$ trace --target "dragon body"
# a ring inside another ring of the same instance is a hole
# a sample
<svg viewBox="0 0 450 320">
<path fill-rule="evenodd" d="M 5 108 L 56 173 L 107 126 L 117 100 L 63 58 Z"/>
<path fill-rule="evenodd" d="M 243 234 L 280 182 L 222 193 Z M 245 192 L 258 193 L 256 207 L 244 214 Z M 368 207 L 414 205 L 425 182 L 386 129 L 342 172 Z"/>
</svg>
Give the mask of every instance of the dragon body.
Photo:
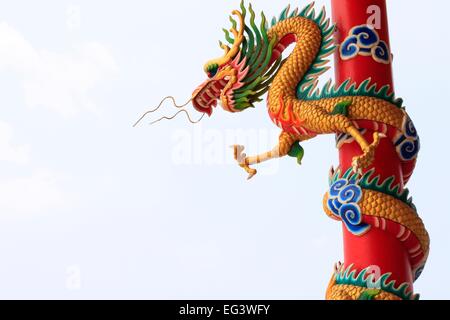
<svg viewBox="0 0 450 320">
<path fill-rule="evenodd" d="M 328 82 L 322 90 L 317 89 L 318 77 L 328 70 L 327 59 L 336 49 L 332 38 L 334 29 L 323 8 L 317 15 L 312 4 L 300 11 L 285 9 L 278 19 L 274 18 L 270 27 L 263 13 L 259 27 L 255 22 L 255 14 L 251 6 L 247 9 L 242 2 L 240 11 L 234 11 L 230 20 L 233 26 L 230 32 L 225 29 L 225 36 L 230 45 L 220 44 L 225 53 L 223 57 L 209 61 L 204 67 L 209 79 L 194 92 L 192 98 L 195 109 L 211 116 L 213 109 L 219 100 L 226 111 L 236 113 L 253 107 L 268 92 L 267 102 L 270 119 L 281 131 L 278 145 L 272 150 L 258 156 L 246 156 L 243 146 L 234 146 L 234 155 L 240 166 L 252 177 L 258 172 L 250 166 L 272 159 L 289 155 L 297 157 L 300 163 L 303 151 L 299 143 L 322 134 L 336 134 L 338 147 L 354 141 L 360 146 L 360 154 L 353 157 L 350 168 L 338 168 L 330 173 L 330 189 L 324 197 L 324 210 L 331 218 L 341 221 L 354 236 L 362 236 L 375 228 L 389 233 L 403 245 L 408 253 L 412 274 L 417 278 L 424 266 L 429 250 L 429 236 L 408 195 L 408 191 L 402 187 L 409 179 L 414 169 L 419 145 L 417 133 L 400 99 L 396 99 L 388 86 L 380 88 L 369 79 L 358 85 L 347 81 L 337 87 Z M 327 292 L 328 299 L 411 299 L 416 298 L 408 284 L 391 282 L 390 274 L 381 275 L 374 291 L 365 270 L 356 270 L 347 265 L 338 265 L 334 273 Z M 374 174 L 372 166 L 378 145 L 385 139 L 395 147 L 401 168 L 402 184 L 396 182 L 394 177 L 382 178 Z M 283 60 L 282 53 L 291 44 L 296 45 L 289 57 Z M 245 23 L 249 13 L 249 26 Z"/>
</svg>

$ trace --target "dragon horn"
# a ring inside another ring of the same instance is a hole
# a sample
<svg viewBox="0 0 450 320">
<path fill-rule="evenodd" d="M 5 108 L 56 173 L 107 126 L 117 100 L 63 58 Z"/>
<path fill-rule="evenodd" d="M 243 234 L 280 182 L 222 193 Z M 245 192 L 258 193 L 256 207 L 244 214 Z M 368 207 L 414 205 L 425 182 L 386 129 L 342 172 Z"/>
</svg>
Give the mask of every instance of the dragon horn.
<svg viewBox="0 0 450 320">
<path fill-rule="evenodd" d="M 234 26 L 229 30 L 234 36 L 234 40 L 232 48 L 220 42 L 220 46 L 226 53 L 220 58 L 209 61 L 205 66 L 205 71 L 208 65 L 216 64 L 220 66 L 225 64 L 232 60 L 236 55 L 239 51 L 239 48 L 242 43 L 244 39 L 244 33 L 245 23 L 243 14 L 237 10 L 232 11 L 232 15 L 237 16 L 239 20 L 240 26 L 239 30 L 236 30 L 234 21 Z"/>
<path fill-rule="evenodd" d="M 225 56 L 226 59 L 227 57 L 230 61 L 236 55 L 239 50 L 239 48 L 243 41 L 244 37 L 244 33 L 245 23 L 244 18 L 241 12 L 234 10 L 232 14 L 238 17 L 240 24 L 240 28 L 238 32 L 234 27 L 230 30 L 233 34 L 235 39 L 234 40 L 233 46 L 230 50 Z"/>
</svg>

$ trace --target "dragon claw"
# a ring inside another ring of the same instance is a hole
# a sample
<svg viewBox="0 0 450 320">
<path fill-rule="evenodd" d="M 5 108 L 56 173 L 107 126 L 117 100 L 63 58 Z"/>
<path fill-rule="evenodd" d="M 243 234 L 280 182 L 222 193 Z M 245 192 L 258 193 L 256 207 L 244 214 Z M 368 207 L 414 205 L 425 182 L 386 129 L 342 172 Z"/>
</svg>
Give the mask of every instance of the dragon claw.
<svg viewBox="0 0 450 320">
<path fill-rule="evenodd" d="M 380 142 L 381 138 L 385 137 L 385 135 L 377 133 L 374 133 L 374 140 L 372 144 L 364 150 L 363 154 L 361 156 L 355 157 L 354 156 L 352 163 L 353 171 L 361 176 L 364 169 L 370 166 L 373 162 L 375 158 L 375 152 Z"/>
<path fill-rule="evenodd" d="M 245 150 L 245 147 L 241 145 L 234 145 L 232 147 L 234 151 L 234 159 L 240 164 L 244 162 L 245 162 L 246 154 L 242 152 Z"/>
<path fill-rule="evenodd" d="M 247 163 L 247 157 L 245 153 L 244 154 L 245 147 L 241 145 L 234 145 L 232 147 L 234 151 L 234 159 L 238 162 L 239 166 L 245 170 L 249 175 L 247 179 L 248 180 L 252 179 L 257 173 L 257 170 L 255 169 L 250 168 L 248 164 Z"/>
<path fill-rule="evenodd" d="M 257 171 L 258 170 L 254 169 L 249 168 L 248 172 L 246 168 L 246 170 L 249 174 L 249 177 L 248 175 L 247 180 L 249 180 L 253 178 L 257 173 Z"/>
<path fill-rule="evenodd" d="M 362 176 L 363 174 L 363 169 L 361 169 L 361 168 L 357 162 L 353 162 L 352 167 L 353 174 L 354 173 L 358 175 L 358 176 Z"/>
</svg>

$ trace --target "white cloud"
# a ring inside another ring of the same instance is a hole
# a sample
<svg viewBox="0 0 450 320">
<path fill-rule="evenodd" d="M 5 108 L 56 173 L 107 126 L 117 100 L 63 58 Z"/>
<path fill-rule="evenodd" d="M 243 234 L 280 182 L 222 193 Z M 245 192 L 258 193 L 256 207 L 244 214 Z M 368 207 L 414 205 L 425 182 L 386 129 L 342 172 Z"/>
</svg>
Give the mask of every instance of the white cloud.
<svg viewBox="0 0 450 320">
<path fill-rule="evenodd" d="M 31 169 L 33 173 L 29 176 L 14 176 L 7 178 L 0 179 L 0 219 L 14 219 L 27 217 L 39 213 L 44 213 L 51 209 L 60 208 L 64 207 L 72 203 L 73 197 L 62 189 L 60 184 L 64 177 L 47 170 L 37 170 L 33 169 L 30 163 L 30 151 L 31 149 L 29 145 L 15 145 L 13 142 L 13 129 L 10 124 L 0 121 L 0 168 L 3 162 L 9 162 L 17 165 L 21 165 L 20 168 Z"/>
<path fill-rule="evenodd" d="M 35 171 L 30 177 L 6 179 L 0 182 L 0 218 L 22 218 L 27 215 L 39 213 L 44 213 L 51 209 L 56 209 L 67 205 L 71 198 L 59 188 L 58 183 L 60 177 L 50 171 Z"/>
<path fill-rule="evenodd" d="M 13 131 L 12 127 L 8 124 L 4 122 L 0 121 L 0 161 L 5 161 L 14 163 L 19 164 L 26 164 L 29 162 L 30 148 L 28 145 L 13 145 L 12 142 Z"/>
<path fill-rule="evenodd" d="M 89 95 L 90 91 L 102 81 L 114 75 L 118 69 L 115 61 L 109 50 L 101 44 L 94 42 L 83 43 L 72 48 L 70 53 L 58 53 L 35 48 L 24 38 L 22 34 L 6 23 L 1 21 L 0 26 L 0 70 L 10 70 L 19 74 L 22 78 L 26 104 L 30 107 L 44 107 L 57 112 L 65 116 L 72 116 L 83 110 L 97 112 L 98 108 L 93 100 Z"/>
</svg>

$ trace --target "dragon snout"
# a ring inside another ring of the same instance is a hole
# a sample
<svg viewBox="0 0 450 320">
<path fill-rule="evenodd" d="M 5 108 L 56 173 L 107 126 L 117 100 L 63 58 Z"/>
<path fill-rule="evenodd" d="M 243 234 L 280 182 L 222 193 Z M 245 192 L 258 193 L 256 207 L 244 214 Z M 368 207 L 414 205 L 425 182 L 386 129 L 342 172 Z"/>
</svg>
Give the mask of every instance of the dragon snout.
<svg viewBox="0 0 450 320">
<path fill-rule="evenodd" d="M 227 83 L 225 80 L 209 80 L 204 83 L 198 88 L 193 92 L 192 97 L 193 105 L 196 110 L 200 112 L 208 114 L 209 117 L 212 113 L 213 108 L 217 106 L 218 100 L 220 99 L 222 92 L 225 87 Z"/>
</svg>

